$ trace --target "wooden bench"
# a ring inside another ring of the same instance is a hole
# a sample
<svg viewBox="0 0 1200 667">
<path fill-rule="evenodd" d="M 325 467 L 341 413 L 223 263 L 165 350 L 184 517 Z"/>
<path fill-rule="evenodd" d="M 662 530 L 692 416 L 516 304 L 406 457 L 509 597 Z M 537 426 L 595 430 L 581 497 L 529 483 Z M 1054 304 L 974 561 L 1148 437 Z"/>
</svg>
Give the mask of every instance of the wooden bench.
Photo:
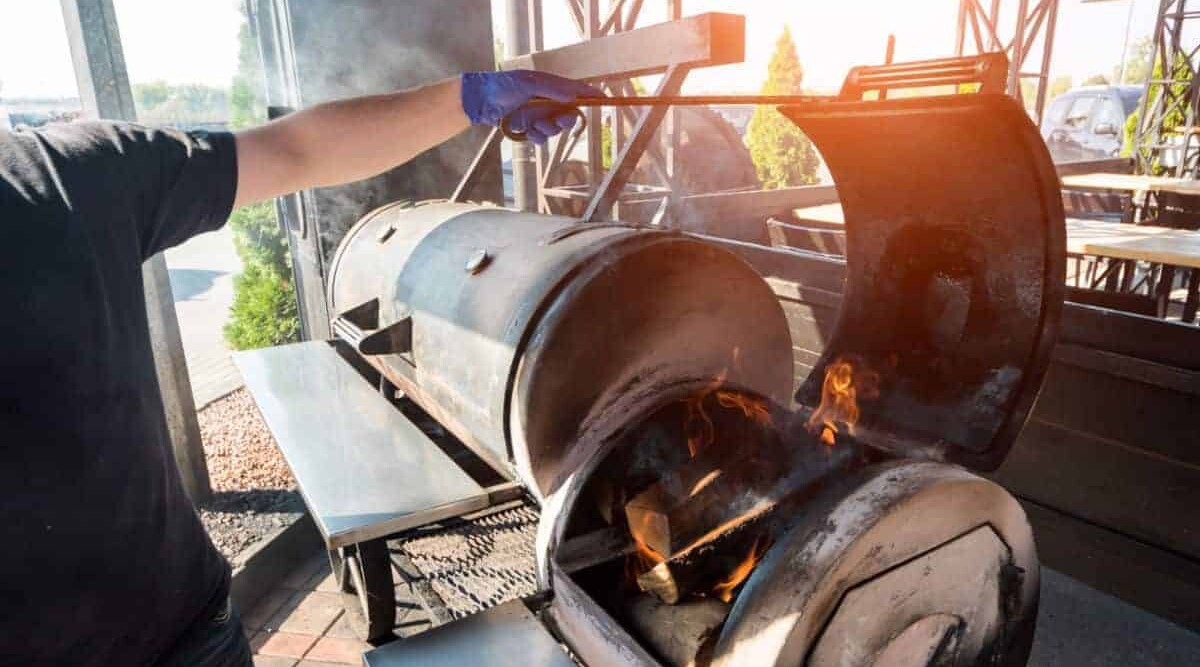
<svg viewBox="0 0 1200 667">
<path fill-rule="evenodd" d="M 404 532 L 487 508 L 520 495 L 521 489 L 512 482 L 484 488 L 461 469 L 445 452 L 361 376 L 328 342 L 308 342 L 234 354 L 234 359 L 248 388 L 295 478 L 306 505 L 322 537 L 346 600 L 347 613 L 358 631 L 367 639 L 386 638 L 393 630 L 395 607 L 391 564 L 385 540 Z"/>
</svg>

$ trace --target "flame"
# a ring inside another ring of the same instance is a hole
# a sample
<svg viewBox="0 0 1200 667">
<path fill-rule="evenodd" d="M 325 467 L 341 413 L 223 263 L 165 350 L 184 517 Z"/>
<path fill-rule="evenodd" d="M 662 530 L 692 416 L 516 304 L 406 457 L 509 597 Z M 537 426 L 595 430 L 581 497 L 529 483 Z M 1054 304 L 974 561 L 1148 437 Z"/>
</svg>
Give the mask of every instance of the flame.
<svg viewBox="0 0 1200 667">
<path fill-rule="evenodd" d="M 806 427 L 827 446 L 834 446 L 839 429 L 838 423 L 844 424 L 848 433 L 853 434 L 860 417 L 859 399 L 869 399 L 878 397 L 879 376 L 860 362 L 858 369 L 848 357 L 839 357 L 827 366 L 822 386 L 820 403 L 806 422 Z"/>
<path fill-rule="evenodd" d="M 692 487 L 687 494 L 689 498 L 696 496 L 698 494 L 706 487 L 722 475 L 723 471 L 720 469 L 714 469 L 699 479 Z"/>
<path fill-rule="evenodd" d="M 761 536 L 755 542 L 747 556 L 729 573 L 725 579 L 715 585 L 712 590 L 712 594 L 724 602 L 728 603 L 732 601 L 734 590 L 749 577 L 769 545 L 769 540 Z"/>
<path fill-rule="evenodd" d="M 715 426 L 704 408 L 704 401 L 724 384 L 727 375 L 727 371 L 723 370 L 702 389 L 685 401 L 687 414 L 684 425 L 684 431 L 687 435 L 687 445 L 690 457 L 694 458 L 701 449 L 710 444 L 715 438 Z"/>
<path fill-rule="evenodd" d="M 731 409 L 740 409 L 747 418 L 763 426 L 769 426 L 773 424 L 769 408 L 765 400 L 753 398 L 733 391 L 716 391 L 716 397 L 719 404 L 723 407 Z"/>
<path fill-rule="evenodd" d="M 636 581 L 638 576 L 648 571 L 660 563 L 666 561 L 665 557 L 652 548 L 644 541 L 643 534 L 648 531 L 648 526 L 644 526 L 630 520 L 629 531 L 634 542 L 635 550 L 626 561 L 626 576 L 631 581 Z M 643 518 L 643 522 L 648 521 Z"/>
</svg>

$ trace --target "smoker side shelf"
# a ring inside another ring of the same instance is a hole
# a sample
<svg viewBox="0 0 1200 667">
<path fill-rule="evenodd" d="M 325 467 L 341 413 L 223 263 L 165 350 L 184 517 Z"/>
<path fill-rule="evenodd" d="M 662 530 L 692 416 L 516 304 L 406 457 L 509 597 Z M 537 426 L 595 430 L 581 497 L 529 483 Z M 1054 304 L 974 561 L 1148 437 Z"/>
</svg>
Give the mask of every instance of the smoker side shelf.
<svg viewBox="0 0 1200 667">
<path fill-rule="evenodd" d="M 392 643 L 364 654 L 364 664 L 368 667 L 421 666 L 458 667 L 575 667 L 574 663 L 548 631 L 528 610 L 522 601 L 514 600 L 402 641 Z"/>
<path fill-rule="evenodd" d="M 307 342 L 234 354 L 235 360 L 247 386 L 295 477 L 305 501 L 329 549 L 361 543 L 489 507 L 489 494 L 351 367 L 326 342 Z"/>
</svg>

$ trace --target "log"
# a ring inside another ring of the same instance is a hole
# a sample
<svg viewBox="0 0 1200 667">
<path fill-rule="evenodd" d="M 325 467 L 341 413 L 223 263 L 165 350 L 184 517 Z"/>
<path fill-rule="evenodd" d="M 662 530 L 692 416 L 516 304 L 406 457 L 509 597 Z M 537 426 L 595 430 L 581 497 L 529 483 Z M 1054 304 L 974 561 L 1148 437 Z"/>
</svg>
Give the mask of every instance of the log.
<svg viewBox="0 0 1200 667">
<path fill-rule="evenodd" d="M 744 563 L 752 552 L 763 553 L 776 503 L 769 500 L 763 500 L 749 511 L 713 529 L 689 545 L 637 577 L 638 588 L 669 604 L 676 604 L 693 593 L 710 593 L 720 583 L 726 581 L 734 570 Z"/>
<path fill-rule="evenodd" d="M 728 523 L 763 502 L 763 497 L 772 502 L 782 489 L 778 483 L 782 458 L 754 456 L 739 459 L 727 452 L 714 453 L 702 452 L 679 468 L 663 473 L 660 479 L 626 502 L 624 509 L 630 531 L 634 538 L 664 558 L 683 549 L 717 526 Z"/>
<path fill-rule="evenodd" d="M 729 604 L 713 599 L 695 599 L 679 605 L 668 605 L 649 595 L 638 595 L 633 597 L 625 608 L 632 627 L 639 636 L 657 656 L 673 667 L 697 667 L 705 664 L 729 611 Z"/>
</svg>

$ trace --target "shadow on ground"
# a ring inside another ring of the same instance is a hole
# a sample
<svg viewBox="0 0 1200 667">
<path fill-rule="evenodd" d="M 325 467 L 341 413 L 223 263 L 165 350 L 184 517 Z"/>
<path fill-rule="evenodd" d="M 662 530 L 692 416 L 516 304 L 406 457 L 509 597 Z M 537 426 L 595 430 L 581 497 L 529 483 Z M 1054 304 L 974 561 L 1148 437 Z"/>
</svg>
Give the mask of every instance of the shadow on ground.
<svg viewBox="0 0 1200 667">
<path fill-rule="evenodd" d="M 282 489 L 262 489 L 258 490 L 226 491 L 213 493 L 209 501 L 203 504 L 203 509 L 214 512 L 233 513 L 291 513 L 303 511 L 303 504 L 297 491 Z"/>
<path fill-rule="evenodd" d="M 183 301 L 188 300 L 211 289 L 217 279 L 227 274 L 227 272 L 197 269 L 169 269 L 169 275 L 174 301 Z"/>
</svg>

